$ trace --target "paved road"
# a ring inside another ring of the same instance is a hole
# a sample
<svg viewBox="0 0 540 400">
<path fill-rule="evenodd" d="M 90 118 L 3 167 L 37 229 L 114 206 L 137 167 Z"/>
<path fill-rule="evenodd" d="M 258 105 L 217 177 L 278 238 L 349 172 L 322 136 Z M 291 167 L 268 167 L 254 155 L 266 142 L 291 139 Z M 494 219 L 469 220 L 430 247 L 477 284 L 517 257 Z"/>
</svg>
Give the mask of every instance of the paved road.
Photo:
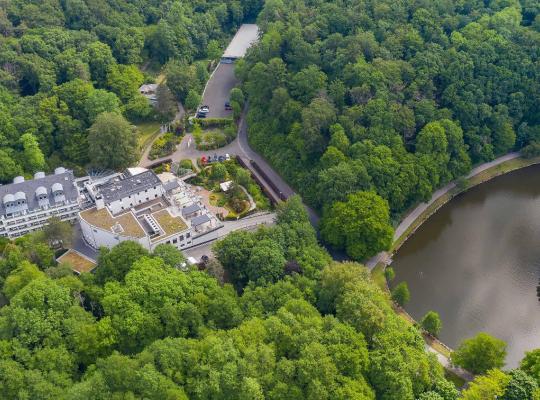
<svg viewBox="0 0 540 400">
<path fill-rule="evenodd" d="M 208 118 L 217 118 L 232 117 L 232 111 L 228 111 L 224 109 L 225 102 L 229 101 L 230 96 L 230 92 L 238 83 L 234 73 L 234 64 L 226 64 L 220 63 L 213 72 L 205 87 L 202 97 L 202 104 L 209 106 Z"/>
<path fill-rule="evenodd" d="M 395 230 L 393 241 L 397 241 L 403 234 L 426 209 L 430 206 L 438 199 L 454 188 L 456 184 L 452 182 L 434 192 L 430 200 L 426 203 L 421 203 L 410 213 L 402 220 Z M 480 165 L 471 170 L 467 177 L 470 178 L 492 167 L 502 163 L 520 157 L 520 152 L 513 152 L 486 163 Z M 390 255 L 386 252 L 381 252 L 366 262 L 366 266 L 371 270 L 380 262 L 390 262 Z"/>
<path fill-rule="evenodd" d="M 242 230 L 254 230 L 263 225 L 273 225 L 275 221 L 275 213 L 262 213 L 258 214 L 255 214 L 237 221 L 224 221 L 224 227 L 218 231 L 219 239 L 223 238 L 233 231 Z M 182 251 L 188 257 L 194 257 L 196 260 L 200 260 L 203 255 L 208 255 L 209 257 L 212 253 L 212 248 L 216 240 L 188 249 Z"/>
</svg>

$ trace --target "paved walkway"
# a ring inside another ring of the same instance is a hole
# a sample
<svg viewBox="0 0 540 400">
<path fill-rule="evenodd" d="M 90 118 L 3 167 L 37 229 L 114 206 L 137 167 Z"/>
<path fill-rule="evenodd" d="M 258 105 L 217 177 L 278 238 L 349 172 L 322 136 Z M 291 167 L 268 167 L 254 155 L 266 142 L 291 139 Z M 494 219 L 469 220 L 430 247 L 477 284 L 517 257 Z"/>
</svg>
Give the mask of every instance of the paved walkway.
<svg viewBox="0 0 540 400">
<path fill-rule="evenodd" d="M 436 355 L 437 359 L 442 366 L 447 370 L 453 373 L 461 378 L 467 382 L 471 381 L 475 378 L 473 374 L 459 367 L 454 366 L 448 358 L 427 344 L 425 346 L 426 350 Z"/>
<path fill-rule="evenodd" d="M 442 196 L 446 194 L 456 186 L 455 182 L 452 182 L 434 192 L 430 200 L 426 203 L 421 203 L 411 212 L 404 218 L 396 228 L 393 239 L 395 243 L 409 227 L 421 216 L 424 211 Z M 471 170 L 469 174 L 465 177 L 471 178 L 490 168 L 521 156 L 519 152 L 513 152 L 486 163 L 480 165 Z M 381 252 L 369 260 L 365 263 L 366 267 L 371 270 L 380 262 L 390 263 L 391 261 L 390 255 L 386 252 Z"/>
<path fill-rule="evenodd" d="M 144 167 L 154 163 L 162 159 L 155 159 L 151 161 L 148 157 L 153 143 L 160 137 L 165 133 L 160 131 L 160 134 L 155 137 L 151 142 L 146 145 L 139 160 L 138 167 Z M 178 110 L 172 122 L 182 119 L 185 114 L 185 110 L 180 102 L 177 102 Z M 171 157 L 164 157 L 163 160 Z"/>
<path fill-rule="evenodd" d="M 260 212 L 262 213 L 255 214 L 236 221 L 224 221 L 224 227 L 218 230 L 218 240 L 226 236 L 233 231 L 242 230 L 254 230 L 263 225 L 269 226 L 274 224 L 276 215 L 275 213 L 265 212 Z M 213 241 L 206 243 L 184 250 L 183 253 L 188 257 L 193 257 L 198 260 L 204 255 L 211 256 L 212 254 L 212 247 L 216 240 Z"/>
</svg>

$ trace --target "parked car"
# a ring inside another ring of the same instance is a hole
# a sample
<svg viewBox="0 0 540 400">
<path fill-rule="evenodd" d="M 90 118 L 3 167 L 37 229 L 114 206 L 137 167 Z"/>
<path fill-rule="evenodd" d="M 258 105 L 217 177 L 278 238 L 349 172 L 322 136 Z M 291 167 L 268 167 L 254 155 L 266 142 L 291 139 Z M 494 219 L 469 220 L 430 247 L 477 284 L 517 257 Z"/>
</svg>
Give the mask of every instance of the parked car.
<svg viewBox="0 0 540 400">
<path fill-rule="evenodd" d="M 218 159 L 219 162 L 221 162 L 225 161 L 225 157 L 223 156 L 219 156 Z"/>
<path fill-rule="evenodd" d="M 205 118 L 207 117 L 207 113 L 204 113 L 199 111 L 198 113 L 197 111 L 196 117 L 199 118 Z"/>
<path fill-rule="evenodd" d="M 225 159 L 228 160 L 232 159 L 231 158 L 231 157 L 227 152 L 225 155 Z"/>
<path fill-rule="evenodd" d="M 200 107 L 199 110 L 200 113 L 208 113 L 209 111 L 209 107 L 208 105 L 204 105 Z"/>
<path fill-rule="evenodd" d="M 225 110 L 229 111 L 232 110 L 232 106 L 231 106 L 230 102 L 226 101 L 228 102 L 225 102 Z"/>
</svg>

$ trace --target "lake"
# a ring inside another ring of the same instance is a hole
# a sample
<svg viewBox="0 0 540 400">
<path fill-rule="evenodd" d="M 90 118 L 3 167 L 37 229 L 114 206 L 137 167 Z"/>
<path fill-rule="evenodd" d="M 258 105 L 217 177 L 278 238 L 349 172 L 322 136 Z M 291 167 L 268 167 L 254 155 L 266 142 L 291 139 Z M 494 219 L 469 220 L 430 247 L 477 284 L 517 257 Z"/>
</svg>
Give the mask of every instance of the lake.
<svg viewBox="0 0 540 400">
<path fill-rule="evenodd" d="M 439 338 L 453 349 L 464 339 L 483 331 L 508 342 L 507 368 L 516 367 L 526 351 L 540 347 L 540 304 L 537 295 L 540 273 L 540 166 L 537 165 L 507 174 L 476 187 L 452 200 L 422 225 L 410 239 L 406 241 L 394 257 L 392 266 L 397 274 L 393 284 L 404 281 L 408 283 L 412 298 L 405 308 L 418 321 L 429 310 L 437 311 L 441 317 L 443 328 Z"/>
</svg>

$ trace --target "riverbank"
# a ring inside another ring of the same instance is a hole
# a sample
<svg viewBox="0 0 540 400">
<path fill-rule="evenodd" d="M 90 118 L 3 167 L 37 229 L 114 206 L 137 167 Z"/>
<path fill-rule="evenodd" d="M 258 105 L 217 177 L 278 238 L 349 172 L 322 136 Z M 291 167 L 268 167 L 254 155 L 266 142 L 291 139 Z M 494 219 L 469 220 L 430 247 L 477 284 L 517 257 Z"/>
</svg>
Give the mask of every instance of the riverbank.
<svg viewBox="0 0 540 400">
<path fill-rule="evenodd" d="M 482 164 L 474 168 L 458 186 L 457 181 L 451 182 L 444 187 L 436 191 L 428 202 L 419 204 L 410 211 L 406 215 L 395 229 L 393 243 L 389 251 L 379 253 L 367 261 L 365 265 L 375 275 L 380 272 L 381 266 L 389 265 L 391 262 L 391 257 L 412 234 L 431 216 L 444 205 L 456 196 L 480 184 L 507 173 L 540 163 L 540 157 L 528 159 L 522 158 L 518 152 L 514 152 L 498 158 L 490 162 Z"/>
<path fill-rule="evenodd" d="M 442 207 L 455 197 L 462 194 L 470 189 L 499 176 L 540 163 L 540 157 L 529 159 L 521 158 L 518 153 L 512 153 L 476 167 L 465 178 L 451 183 L 435 192 L 430 201 L 417 206 L 409 212 L 396 229 L 392 246 L 389 252 L 382 253 L 377 256 L 377 262 L 372 268 L 372 278 L 382 289 L 389 291 L 384 273 L 386 266 L 392 262 L 392 257 L 416 230 Z M 474 377 L 466 371 L 460 370 L 451 365 L 450 360 L 451 349 L 440 341 L 425 335 L 426 347 L 435 354 L 448 372 L 458 375 L 465 383 Z M 417 323 L 403 308 L 396 307 L 395 311 L 412 325 Z"/>
</svg>

